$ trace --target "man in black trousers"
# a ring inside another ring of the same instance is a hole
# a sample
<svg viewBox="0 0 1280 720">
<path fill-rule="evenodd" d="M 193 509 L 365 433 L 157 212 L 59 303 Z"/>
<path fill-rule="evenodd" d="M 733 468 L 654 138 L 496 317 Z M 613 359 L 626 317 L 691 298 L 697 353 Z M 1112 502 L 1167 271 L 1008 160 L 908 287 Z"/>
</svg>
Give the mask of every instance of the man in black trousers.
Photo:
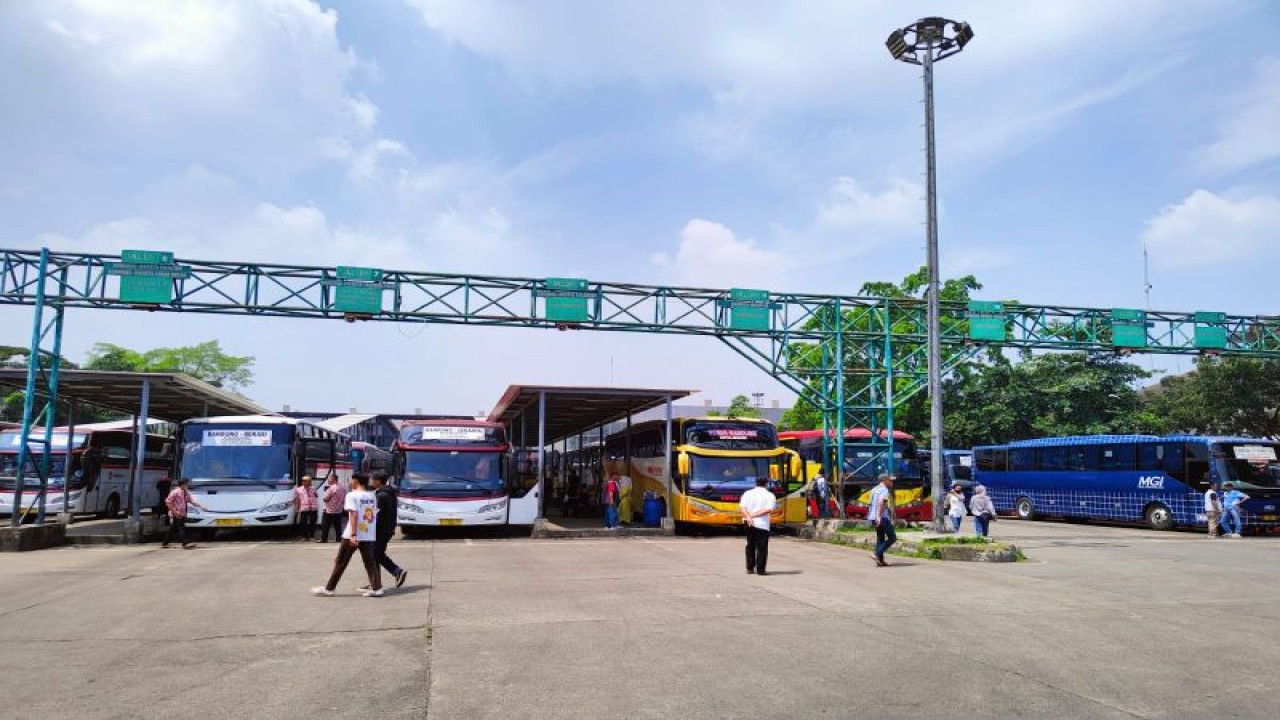
<svg viewBox="0 0 1280 720">
<path fill-rule="evenodd" d="M 756 478 L 756 487 L 744 493 L 739 503 L 746 528 L 747 537 L 746 554 L 746 570 L 748 574 L 767 575 L 766 567 L 768 554 L 771 514 L 777 507 L 777 498 L 767 489 L 768 477 L 761 476 Z"/>
<path fill-rule="evenodd" d="M 407 571 L 399 566 L 387 556 L 386 549 L 395 532 L 397 526 L 398 496 L 396 489 L 387 483 L 388 476 L 386 472 L 376 472 L 372 477 L 374 490 L 377 501 L 376 546 L 376 556 L 378 564 L 393 576 L 397 588 L 403 585 L 407 577 Z"/>
</svg>

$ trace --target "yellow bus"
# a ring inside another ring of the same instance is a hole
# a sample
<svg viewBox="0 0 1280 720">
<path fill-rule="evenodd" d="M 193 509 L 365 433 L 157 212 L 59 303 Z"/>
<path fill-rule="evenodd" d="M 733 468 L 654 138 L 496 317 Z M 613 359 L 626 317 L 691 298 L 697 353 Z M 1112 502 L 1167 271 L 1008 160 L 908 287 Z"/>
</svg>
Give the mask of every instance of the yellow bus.
<svg viewBox="0 0 1280 720">
<path fill-rule="evenodd" d="M 608 437 L 605 446 L 605 475 L 620 480 L 622 499 L 623 521 L 634 520 L 641 514 L 647 492 L 663 503 L 664 514 L 668 502 L 675 522 L 705 525 L 740 526 L 743 521 L 737 504 L 745 491 L 755 486 L 758 476 L 769 477 L 768 487 L 779 499 L 778 508 L 772 516 L 773 524 L 804 523 L 807 517 L 799 455 L 780 446 L 775 427 L 765 420 L 746 418 L 699 417 L 672 419 L 670 444 L 665 443 L 665 420 L 645 421 Z M 666 493 L 668 466 L 671 472 L 671 498 Z"/>
</svg>

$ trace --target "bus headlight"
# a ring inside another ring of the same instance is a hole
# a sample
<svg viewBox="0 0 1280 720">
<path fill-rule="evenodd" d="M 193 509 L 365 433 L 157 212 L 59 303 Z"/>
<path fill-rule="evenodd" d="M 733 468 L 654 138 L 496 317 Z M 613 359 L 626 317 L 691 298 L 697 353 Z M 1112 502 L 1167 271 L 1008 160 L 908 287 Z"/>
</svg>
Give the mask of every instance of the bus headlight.
<svg viewBox="0 0 1280 720">
<path fill-rule="evenodd" d="M 501 499 L 503 500 L 482 506 L 477 509 L 477 514 L 481 514 L 498 511 L 502 509 L 506 506 L 506 498 Z"/>
<path fill-rule="evenodd" d="M 188 504 L 187 511 L 188 516 L 198 516 L 203 514 L 203 511 L 199 508 L 192 504 Z"/>
<path fill-rule="evenodd" d="M 688 503 L 691 508 L 697 511 L 705 513 L 716 513 L 717 509 L 709 504 L 696 500 L 688 500 Z"/>
<path fill-rule="evenodd" d="M 423 511 L 421 508 L 413 504 L 402 502 L 397 502 L 398 510 L 411 512 L 416 513 L 422 513 Z"/>
<path fill-rule="evenodd" d="M 281 502 L 264 507 L 259 511 L 265 513 L 284 512 L 292 508 L 292 502 Z"/>
</svg>

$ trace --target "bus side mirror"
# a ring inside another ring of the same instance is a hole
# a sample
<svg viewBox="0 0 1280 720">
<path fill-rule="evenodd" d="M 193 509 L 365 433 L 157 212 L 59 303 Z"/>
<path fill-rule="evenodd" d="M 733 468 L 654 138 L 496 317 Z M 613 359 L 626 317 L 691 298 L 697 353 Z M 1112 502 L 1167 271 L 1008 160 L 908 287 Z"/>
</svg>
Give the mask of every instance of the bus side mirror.
<svg viewBox="0 0 1280 720">
<path fill-rule="evenodd" d="M 688 455 L 682 452 L 677 454 L 677 474 L 681 476 L 687 476 L 690 472 L 690 463 Z"/>
<path fill-rule="evenodd" d="M 769 473 L 770 479 L 776 481 L 780 479 L 781 472 L 780 471 L 780 465 L 776 464 L 771 464 L 769 467 Z"/>
<path fill-rule="evenodd" d="M 801 479 L 804 468 L 803 462 L 797 454 L 790 454 L 789 459 L 790 475 L 792 480 Z"/>
</svg>

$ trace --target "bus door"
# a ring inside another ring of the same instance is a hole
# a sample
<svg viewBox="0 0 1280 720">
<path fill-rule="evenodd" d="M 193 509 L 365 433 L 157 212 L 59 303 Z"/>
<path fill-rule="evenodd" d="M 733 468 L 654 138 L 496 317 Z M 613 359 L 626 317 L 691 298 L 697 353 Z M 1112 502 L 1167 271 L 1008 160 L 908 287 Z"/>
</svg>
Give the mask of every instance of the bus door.
<svg viewBox="0 0 1280 720">
<path fill-rule="evenodd" d="M 292 481 L 295 486 L 303 475 L 310 475 L 315 481 L 313 488 L 324 482 L 323 478 L 332 472 L 336 472 L 336 452 L 335 443 L 332 439 L 324 438 L 305 438 L 300 441 L 298 457 L 296 461 Z"/>
<path fill-rule="evenodd" d="M 539 478 L 535 463 L 512 463 L 508 461 L 501 464 L 501 468 L 504 474 L 503 480 L 509 489 L 508 514 L 508 524 L 517 525 L 532 525 L 541 514 L 542 483 Z"/>
</svg>

